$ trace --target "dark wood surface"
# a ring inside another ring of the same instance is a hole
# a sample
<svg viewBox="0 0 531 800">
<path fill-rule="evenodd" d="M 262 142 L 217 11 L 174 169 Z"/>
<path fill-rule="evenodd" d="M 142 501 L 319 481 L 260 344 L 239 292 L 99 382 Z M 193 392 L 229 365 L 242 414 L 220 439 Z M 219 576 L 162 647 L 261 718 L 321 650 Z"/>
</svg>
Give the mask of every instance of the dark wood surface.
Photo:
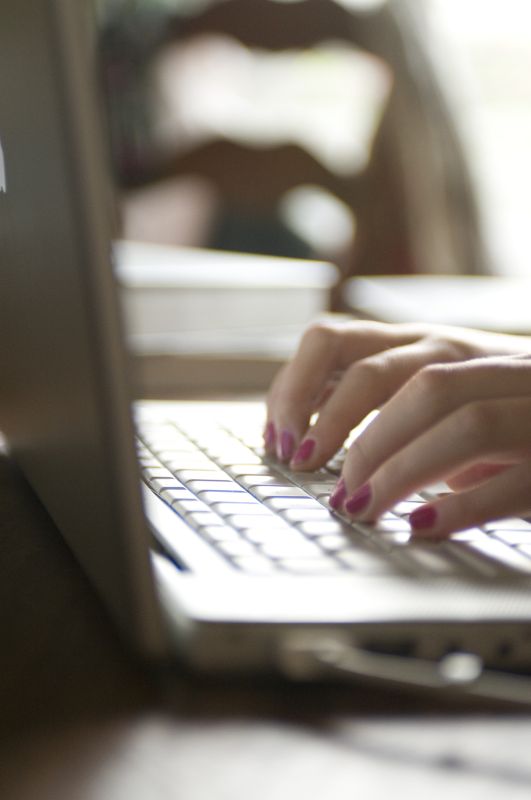
<svg viewBox="0 0 531 800">
<path fill-rule="evenodd" d="M 177 666 L 164 675 L 141 664 L 117 638 L 104 610 L 46 514 L 9 460 L 0 456 L 0 797 L 10 800 L 135 800 L 139 798 L 199 800 L 296 798 L 385 797 L 447 797 L 449 790 L 468 798 L 528 797 L 531 786 L 531 717 L 516 712 L 365 687 L 291 686 L 275 681 L 209 681 L 186 674 Z"/>
</svg>

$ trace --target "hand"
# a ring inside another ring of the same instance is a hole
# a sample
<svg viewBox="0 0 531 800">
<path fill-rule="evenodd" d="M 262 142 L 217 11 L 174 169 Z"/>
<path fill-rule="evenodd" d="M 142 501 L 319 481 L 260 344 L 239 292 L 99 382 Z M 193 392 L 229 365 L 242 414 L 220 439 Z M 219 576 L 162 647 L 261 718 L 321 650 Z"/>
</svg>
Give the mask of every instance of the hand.
<svg viewBox="0 0 531 800">
<path fill-rule="evenodd" d="M 330 503 L 335 507 L 343 506 L 359 519 L 374 520 L 397 501 L 442 478 L 456 491 L 420 508 L 410 517 L 413 529 L 434 535 L 444 534 L 502 516 L 525 513 L 531 509 L 531 356 L 531 339 L 439 326 L 395 325 L 355 322 L 337 326 L 315 325 L 306 333 L 294 358 L 278 375 L 270 391 L 265 439 L 267 450 L 297 469 L 317 470 L 338 450 L 350 432 L 372 409 L 381 408 L 380 414 L 355 441 L 346 458 L 341 479 Z"/>
</svg>

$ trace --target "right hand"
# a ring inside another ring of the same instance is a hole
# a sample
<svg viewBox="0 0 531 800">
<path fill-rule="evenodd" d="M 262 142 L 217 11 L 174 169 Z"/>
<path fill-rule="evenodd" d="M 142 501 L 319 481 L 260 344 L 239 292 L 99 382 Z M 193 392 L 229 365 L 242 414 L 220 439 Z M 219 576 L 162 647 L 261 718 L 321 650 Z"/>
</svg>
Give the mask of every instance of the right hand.
<svg viewBox="0 0 531 800">
<path fill-rule="evenodd" d="M 265 436 L 266 451 L 299 470 L 315 470 L 324 465 L 340 448 L 351 430 L 365 418 L 368 413 L 383 406 L 409 380 L 431 365 L 465 361 L 482 357 L 514 355 L 531 352 L 531 338 L 442 326 L 404 324 L 394 325 L 381 323 L 352 321 L 338 324 L 319 323 L 310 327 L 303 337 L 296 355 L 277 375 L 269 392 Z M 313 414 L 318 414 L 312 425 Z"/>
</svg>

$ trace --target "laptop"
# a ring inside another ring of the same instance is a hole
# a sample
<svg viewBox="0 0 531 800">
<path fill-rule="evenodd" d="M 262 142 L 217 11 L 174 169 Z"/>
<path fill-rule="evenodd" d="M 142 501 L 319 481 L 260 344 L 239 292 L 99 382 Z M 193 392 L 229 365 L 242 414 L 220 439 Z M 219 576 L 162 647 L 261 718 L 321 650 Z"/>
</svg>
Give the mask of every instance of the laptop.
<svg viewBox="0 0 531 800">
<path fill-rule="evenodd" d="M 521 543 L 531 540 L 531 525 L 524 520 L 511 520 L 504 538 L 495 528 L 467 532 L 438 547 L 411 543 L 403 508 L 379 527 L 353 526 L 328 508 L 327 499 L 340 468 L 337 461 L 315 474 L 293 474 L 264 458 L 261 448 L 262 403 L 133 402 L 119 306 L 112 268 L 112 240 L 117 233 L 105 130 L 97 90 L 94 12 L 91 3 L 68 0 L 3 0 L 0 33 L 0 246 L 2 270 L 0 426 L 17 463 L 54 520 L 124 637 L 147 659 L 175 658 L 201 672 L 278 673 L 295 680 L 343 676 L 422 684 L 422 666 L 445 663 L 447 670 L 430 673 L 428 683 L 469 682 L 479 673 L 471 659 L 450 670 L 448 659 L 462 653 L 502 668 L 525 668 L 531 663 L 531 560 L 525 558 Z"/>
</svg>

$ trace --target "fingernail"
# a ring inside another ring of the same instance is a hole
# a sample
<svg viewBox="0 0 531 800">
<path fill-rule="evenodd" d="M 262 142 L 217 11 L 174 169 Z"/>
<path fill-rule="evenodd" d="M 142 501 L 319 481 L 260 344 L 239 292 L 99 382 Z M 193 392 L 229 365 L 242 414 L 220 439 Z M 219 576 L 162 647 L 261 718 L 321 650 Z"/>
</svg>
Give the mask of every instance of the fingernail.
<svg viewBox="0 0 531 800">
<path fill-rule="evenodd" d="M 368 506 L 372 495 L 372 491 L 369 483 L 366 483 L 361 487 L 349 498 L 345 504 L 346 511 L 351 514 L 358 514 Z"/>
<path fill-rule="evenodd" d="M 437 509 L 429 505 L 424 505 L 412 512 L 409 516 L 409 521 L 412 529 L 417 530 L 431 528 L 435 524 L 437 517 Z"/>
<path fill-rule="evenodd" d="M 264 434 L 264 442 L 266 450 L 270 451 L 274 449 L 276 440 L 276 430 L 273 422 L 269 422 L 266 427 Z"/>
<path fill-rule="evenodd" d="M 343 479 L 340 479 L 335 488 L 329 499 L 329 504 L 332 509 L 337 510 L 342 506 L 344 501 L 346 497 L 346 485 Z"/>
<path fill-rule="evenodd" d="M 316 444 L 315 440 L 311 438 L 307 438 L 302 442 L 297 450 L 294 455 L 292 459 L 293 464 L 296 465 L 300 464 L 308 460 L 312 455 L 315 449 Z"/>
<path fill-rule="evenodd" d="M 293 435 L 288 431 L 282 431 L 278 445 L 277 452 L 278 458 L 282 461 L 286 462 L 290 460 L 293 454 L 295 447 L 295 441 Z"/>
</svg>

